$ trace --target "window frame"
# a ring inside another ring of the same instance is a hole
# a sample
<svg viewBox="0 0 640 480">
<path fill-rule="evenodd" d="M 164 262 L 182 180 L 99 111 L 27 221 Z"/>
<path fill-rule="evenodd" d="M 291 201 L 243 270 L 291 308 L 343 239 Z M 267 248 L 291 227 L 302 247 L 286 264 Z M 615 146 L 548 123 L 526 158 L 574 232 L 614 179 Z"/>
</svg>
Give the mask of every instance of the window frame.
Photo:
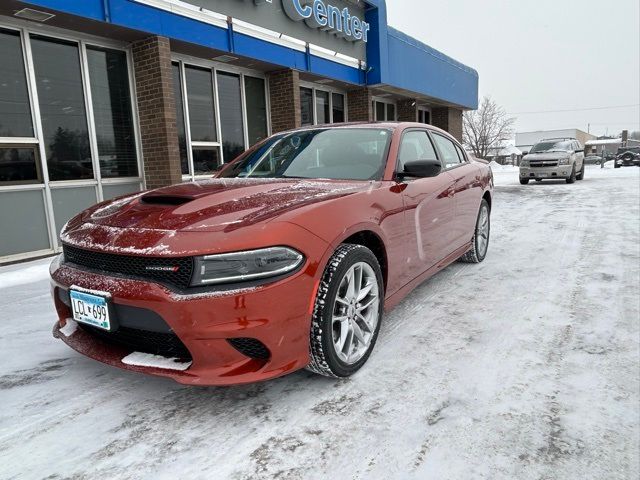
<svg viewBox="0 0 640 480">
<path fill-rule="evenodd" d="M 399 141 L 396 156 L 396 160 L 394 170 L 394 177 L 396 180 L 398 175 L 402 174 L 399 169 L 400 163 L 400 153 L 403 141 L 406 134 L 412 132 L 424 132 L 432 146 L 436 155 L 436 159 L 440 162 L 442 169 L 440 173 L 436 177 L 446 170 L 440 153 L 431 135 L 432 132 L 427 128 L 416 127 L 412 127 L 404 130 Z M 402 180 L 403 182 L 420 180 L 424 179 L 417 177 L 407 177 Z M 435 178 L 434 176 L 429 178 Z"/>
<path fill-rule="evenodd" d="M 383 97 L 372 96 L 372 106 L 373 120 L 377 122 L 396 122 L 398 117 L 398 109 L 397 104 L 394 100 Z M 381 120 L 377 118 L 377 114 L 376 103 L 381 103 L 385 105 L 385 119 Z M 395 119 L 387 119 L 388 111 L 388 105 L 392 105 L 394 107 Z"/>
<path fill-rule="evenodd" d="M 145 179 L 143 165 L 143 156 L 139 123 L 139 113 L 137 105 L 133 59 L 130 45 L 125 42 L 114 40 L 79 32 L 71 32 L 62 28 L 45 25 L 38 25 L 22 19 L 3 17 L 0 21 L 0 29 L 19 33 L 34 132 L 34 137 L 0 137 L 0 146 L 21 145 L 34 148 L 39 162 L 38 169 L 42 179 L 42 183 L 0 184 L 0 192 L 23 190 L 42 190 L 50 249 L 35 253 L 57 252 L 61 249 L 56 226 L 52 190 L 63 188 L 91 186 L 95 189 L 97 202 L 104 201 L 104 186 L 114 185 L 135 184 L 139 188 L 145 188 Z M 43 137 L 42 123 L 35 74 L 34 61 L 31 48 L 31 35 L 74 43 L 78 46 L 78 51 L 91 156 L 95 176 L 91 179 L 50 181 Z M 86 53 L 86 48 L 91 46 L 125 52 L 127 64 L 127 71 L 135 148 L 137 160 L 138 176 L 130 177 L 101 178 L 91 94 L 91 88 Z M 17 259 L 28 258 L 30 253 L 9 256 Z"/>
<path fill-rule="evenodd" d="M 464 151 L 464 149 L 454 138 L 432 130 L 428 129 L 428 131 L 433 140 L 433 144 L 439 156 L 439 158 L 443 167 L 443 171 L 450 171 L 461 167 L 468 164 L 469 162 Z M 441 151 L 435 139 L 435 135 L 438 135 L 443 138 L 447 140 L 451 141 L 454 146 L 458 157 L 460 161 L 457 165 L 447 166 L 444 160 L 444 156 Z M 458 148 L 463 152 L 464 158 L 460 158 L 460 154 Z"/>
<path fill-rule="evenodd" d="M 329 113 L 330 123 L 325 125 L 334 125 L 333 110 L 333 95 L 338 94 L 343 96 L 344 104 L 344 121 L 337 124 L 338 125 L 345 123 L 348 123 L 348 103 L 346 91 L 331 86 L 326 84 L 318 84 L 313 82 L 299 81 L 299 87 L 302 88 L 312 89 L 313 123 L 307 126 L 318 126 L 317 103 L 316 91 L 320 91 L 324 93 L 328 93 L 329 99 Z"/>
<path fill-rule="evenodd" d="M 225 159 L 222 146 L 223 140 L 221 128 L 218 80 L 218 71 L 240 76 L 240 88 L 242 115 L 244 143 L 245 152 L 249 147 L 249 138 L 247 112 L 246 91 L 245 77 L 252 77 L 264 80 L 267 124 L 267 136 L 271 136 L 271 112 L 268 80 L 265 73 L 258 71 L 194 57 L 182 54 L 171 54 L 171 64 L 178 64 L 180 72 L 183 113 L 185 121 L 185 138 L 189 174 L 182 174 L 183 181 L 192 181 L 211 178 L 212 174 L 195 174 L 193 160 L 193 149 L 204 150 L 218 149 L 221 167 L 233 159 Z M 187 95 L 188 89 L 185 73 L 185 66 L 208 69 L 213 77 L 213 86 L 214 112 L 216 123 L 217 142 L 199 142 L 191 140 L 190 124 Z"/>
</svg>

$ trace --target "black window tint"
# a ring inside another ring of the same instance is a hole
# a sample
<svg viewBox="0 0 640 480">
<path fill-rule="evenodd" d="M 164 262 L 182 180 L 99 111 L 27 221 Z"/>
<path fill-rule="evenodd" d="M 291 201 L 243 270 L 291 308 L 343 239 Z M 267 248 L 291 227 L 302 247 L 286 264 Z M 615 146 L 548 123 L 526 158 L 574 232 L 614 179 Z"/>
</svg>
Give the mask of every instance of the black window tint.
<svg viewBox="0 0 640 480">
<path fill-rule="evenodd" d="M 428 160 L 437 159 L 437 155 L 429 137 L 425 131 L 409 131 L 403 135 L 398 158 L 398 168 L 401 173 L 404 169 L 404 165 L 408 162 L 411 162 L 421 160 Z"/>
<path fill-rule="evenodd" d="M 376 121 L 384 121 L 387 119 L 386 116 L 386 106 L 384 103 L 380 102 L 375 102 L 376 114 Z"/>
<path fill-rule="evenodd" d="M 137 159 L 131 106 L 126 54 L 125 52 L 87 47 L 87 58 L 91 87 L 91 94 L 101 173 L 103 178 L 122 177 L 134 177 L 138 175 Z"/>
<path fill-rule="evenodd" d="M 326 124 L 330 123 L 330 114 L 329 93 L 324 91 L 316 90 L 316 98 L 317 124 Z"/>
<path fill-rule="evenodd" d="M 220 120 L 224 160 L 227 162 L 231 161 L 244 151 L 244 135 L 240 79 L 239 75 L 221 72 L 217 74 L 220 115 Z"/>
<path fill-rule="evenodd" d="M 434 134 L 433 137 L 435 142 L 442 157 L 442 161 L 446 169 L 460 164 L 461 161 L 458 155 L 455 144 L 450 140 L 443 136 L 438 134 Z"/>
<path fill-rule="evenodd" d="M 0 30 L 0 137 L 34 137 L 28 92 L 20 36 L 18 32 Z"/>
<path fill-rule="evenodd" d="M 191 67 L 185 67 L 185 71 L 187 91 L 191 139 L 193 141 L 213 142 L 217 141 L 216 126 L 213 93 L 212 74 L 210 70 Z"/>
<path fill-rule="evenodd" d="M 31 40 L 33 58 L 43 132 L 43 137 L 50 180 L 68 180 L 93 178 L 93 169 L 89 143 L 89 139 L 78 48 L 76 44 L 34 36 Z"/>
<path fill-rule="evenodd" d="M 247 116 L 249 143 L 250 147 L 268 136 L 267 127 L 267 112 L 266 105 L 265 84 L 263 79 L 245 76 L 245 89 Z"/>
<path fill-rule="evenodd" d="M 0 185 L 27 183 L 41 183 L 42 181 L 40 170 L 34 147 L 22 146 L 0 146 Z"/>
<path fill-rule="evenodd" d="M 333 123 L 341 123 L 345 122 L 345 102 L 344 95 L 335 93 L 332 93 L 332 105 Z"/>
<path fill-rule="evenodd" d="M 314 121 L 313 104 L 313 94 L 312 89 L 301 87 L 300 89 L 301 109 L 301 124 L 304 126 L 309 125 L 313 125 Z"/>
<path fill-rule="evenodd" d="M 182 83 L 179 64 L 172 64 L 173 82 L 174 95 L 176 107 L 176 114 L 178 138 L 179 150 L 181 166 L 181 171 L 184 175 L 189 174 L 188 159 L 186 141 L 186 133 L 184 111 L 184 105 L 182 93 Z"/>
</svg>

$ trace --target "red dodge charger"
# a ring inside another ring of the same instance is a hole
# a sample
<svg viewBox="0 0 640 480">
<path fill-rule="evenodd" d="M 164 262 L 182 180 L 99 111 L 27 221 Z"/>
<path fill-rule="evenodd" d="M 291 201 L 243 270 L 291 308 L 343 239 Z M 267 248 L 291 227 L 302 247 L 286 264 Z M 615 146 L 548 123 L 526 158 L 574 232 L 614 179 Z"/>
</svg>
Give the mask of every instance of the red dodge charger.
<svg viewBox="0 0 640 480">
<path fill-rule="evenodd" d="M 369 123 L 312 127 L 273 135 L 225 166 L 213 178 L 130 195 L 96 205 L 71 219 L 60 234 L 64 252 L 51 264 L 52 292 L 59 319 L 52 333 L 78 352 L 113 366 L 171 378 L 184 384 L 221 385 L 245 383 L 277 377 L 304 368 L 326 376 L 347 377 L 363 366 L 374 348 L 384 309 L 389 310 L 421 282 L 454 261 L 481 262 L 486 254 L 489 240 L 493 179 L 489 165 L 471 158 L 451 135 L 434 127 L 412 123 Z"/>
</svg>

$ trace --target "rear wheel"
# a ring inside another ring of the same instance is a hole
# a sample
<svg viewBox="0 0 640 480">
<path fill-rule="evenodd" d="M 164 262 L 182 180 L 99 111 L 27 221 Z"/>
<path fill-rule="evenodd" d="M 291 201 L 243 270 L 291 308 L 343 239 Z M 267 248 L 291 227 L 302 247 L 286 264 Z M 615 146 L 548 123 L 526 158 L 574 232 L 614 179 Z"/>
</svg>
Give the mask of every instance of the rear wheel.
<svg viewBox="0 0 640 480">
<path fill-rule="evenodd" d="M 376 342 L 380 326 L 384 296 L 384 292 L 381 268 L 375 255 L 367 247 L 351 244 L 343 244 L 333 254 L 324 273 L 317 292 L 312 321 L 310 336 L 310 363 L 306 369 L 322 375 L 334 377 L 346 377 L 352 375 L 366 363 Z"/>
<path fill-rule="evenodd" d="M 527 185 L 529 182 L 529 178 L 522 178 L 521 176 L 520 180 L 520 184 L 525 185 Z"/>
<path fill-rule="evenodd" d="M 481 205 L 479 211 L 475 229 L 472 241 L 472 248 L 460 258 L 460 261 L 468 263 L 479 263 L 483 261 L 486 256 L 488 248 L 490 233 L 490 211 L 488 203 L 485 199 L 482 199 Z"/>
<path fill-rule="evenodd" d="M 575 164 L 574 164 L 569 178 L 566 179 L 566 183 L 568 184 L 572 184 L 576 181 L 576 177 Z"/>
</svg>

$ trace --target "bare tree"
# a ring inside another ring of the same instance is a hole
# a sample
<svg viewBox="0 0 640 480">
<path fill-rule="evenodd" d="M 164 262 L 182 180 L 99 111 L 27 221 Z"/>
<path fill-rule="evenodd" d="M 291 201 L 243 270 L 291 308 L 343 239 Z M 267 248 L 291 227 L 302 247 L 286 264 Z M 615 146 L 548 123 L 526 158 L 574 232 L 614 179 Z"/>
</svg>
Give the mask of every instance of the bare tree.
<svg viewBox="0 0 640 480">
<path fill-rule="evenodd" d="M 463 142 L 472 150 L 474 155 L 479 158 L 486 158 L 490 148 L 501 146 L 505 141 L 510 139 L 513 133 L 513 125 L 515 118 L 508 117 L 503 108 L 494 101 L 488 96 L 484 96 L 478 110 L 465 112 L 463 116 Z"/>
</svg>

